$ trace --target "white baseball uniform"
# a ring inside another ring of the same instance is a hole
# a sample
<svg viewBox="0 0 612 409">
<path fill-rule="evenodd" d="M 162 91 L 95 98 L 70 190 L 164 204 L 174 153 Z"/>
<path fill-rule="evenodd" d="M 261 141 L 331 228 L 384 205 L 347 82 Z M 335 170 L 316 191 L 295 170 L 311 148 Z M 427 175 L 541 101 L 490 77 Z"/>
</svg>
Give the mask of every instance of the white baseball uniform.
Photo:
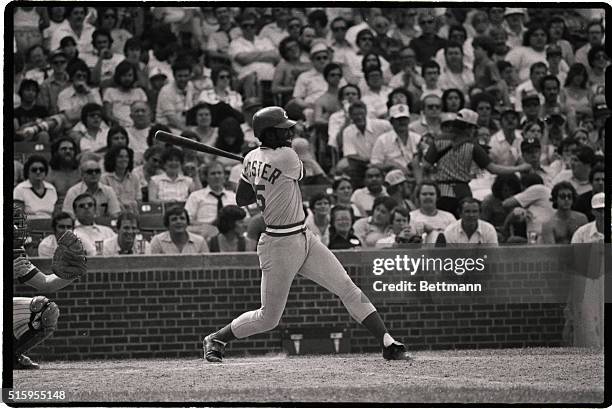
<svg viewBox="0 0 612 409">
<path fill-rule="evenodd" d="M 236 338 L 243 338 L 276 328 L 284 310 L 292 281 L 297 273 L 312 280 L 340 297 L 352 317 L 360 323 L 376 309 L 352 281 L 344 268 L 327 247 L 323 245 L 317 236 L 306 228 L 301 193 L 298 182 L 303 176 L 303 165 L 294 150 L 288 147 L 273 149 L 261 147 L 248 153 L 244 160 L 241 179 L 250 184 L 256 192 L 257 203 L 261 210 L 266 224 L 266 230 L 259 239 L 257 250 L 262 271 L 261 292 L 261 308 L 244 313 L 231 322 L 231 329 Z"/>
</svg>

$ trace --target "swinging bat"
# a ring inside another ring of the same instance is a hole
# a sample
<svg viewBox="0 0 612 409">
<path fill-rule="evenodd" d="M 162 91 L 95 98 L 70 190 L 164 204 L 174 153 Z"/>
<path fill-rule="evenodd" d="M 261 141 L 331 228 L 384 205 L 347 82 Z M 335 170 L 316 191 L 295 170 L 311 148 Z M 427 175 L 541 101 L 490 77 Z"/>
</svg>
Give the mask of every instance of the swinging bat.
<svg viewBox="0 0 612 409">
<path fill-rule="evenodd" d="M 244 158 L 242 156 L 216 148 L 181 136 L 160 130 L 155 133 L 155 139 L 169 144 L 193 150 L 205 153 L 216 155 L 243 162 Z"/>
</svg>

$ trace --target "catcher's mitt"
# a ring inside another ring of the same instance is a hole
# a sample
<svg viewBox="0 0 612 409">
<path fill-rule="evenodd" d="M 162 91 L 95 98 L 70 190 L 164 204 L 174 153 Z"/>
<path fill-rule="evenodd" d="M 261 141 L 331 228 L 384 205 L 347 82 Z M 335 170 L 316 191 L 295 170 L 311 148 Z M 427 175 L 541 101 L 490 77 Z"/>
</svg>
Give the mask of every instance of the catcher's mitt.
<svg viewBox="0 0 612 409">
<path fill-rule="evenodd" d="M 58 246 L 53 256 L 52 265 L 52 270 L 54 274 L 63 279 L 71 280 L 81 277 L 87 270 L 87 260 L 84 248 L 79 238 L 70 231 L 66 231 L 58 241 Z"/>
</svg>

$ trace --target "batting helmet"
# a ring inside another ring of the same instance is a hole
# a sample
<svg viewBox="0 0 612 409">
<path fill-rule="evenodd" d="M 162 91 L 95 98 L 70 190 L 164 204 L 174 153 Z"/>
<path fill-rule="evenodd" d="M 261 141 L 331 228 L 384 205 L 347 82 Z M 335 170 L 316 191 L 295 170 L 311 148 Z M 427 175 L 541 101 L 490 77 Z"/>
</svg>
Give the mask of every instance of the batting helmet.
<svg viewBox="0 0 612 409">
<path fill-rule="evenodd" d="M 253 117 L 253 128 L 255 136 L 259 138 L 264 130 L 268 128 L 283 128 L 285 129 L 293 127 L 297 122 L 289 119 L 285 110 L 280 107 L 272 106 L 274 107 L 269 107 L 263 108 L 256 112 Z"/>
</svg>

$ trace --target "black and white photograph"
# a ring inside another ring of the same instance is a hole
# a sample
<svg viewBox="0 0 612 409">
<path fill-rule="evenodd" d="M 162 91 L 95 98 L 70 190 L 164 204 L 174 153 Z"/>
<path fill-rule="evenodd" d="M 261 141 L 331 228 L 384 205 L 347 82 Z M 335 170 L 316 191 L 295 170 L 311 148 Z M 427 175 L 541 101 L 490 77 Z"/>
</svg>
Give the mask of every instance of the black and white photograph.
<svg viewBox="0 0 612 409">
<path fill-rule="evenodd" d="M 607 2 L 482 2 L 78 1 L 5 1 L 4 14 L 4 216 L 14 227 L 3 226 L 4 241 L 2 402 L 11 407 L 86 406 L 296 407 L 513 405 L 610 407 L 612 400 L 605 390 L 605 316 L 612 293 L 603 283 L 611 279 L 611 177 L 605 135 L 611 112 L 606 99 L 606 76 L 612 55 L 606 46 L 607 18 L 612 10 Z"/>
</svg>

